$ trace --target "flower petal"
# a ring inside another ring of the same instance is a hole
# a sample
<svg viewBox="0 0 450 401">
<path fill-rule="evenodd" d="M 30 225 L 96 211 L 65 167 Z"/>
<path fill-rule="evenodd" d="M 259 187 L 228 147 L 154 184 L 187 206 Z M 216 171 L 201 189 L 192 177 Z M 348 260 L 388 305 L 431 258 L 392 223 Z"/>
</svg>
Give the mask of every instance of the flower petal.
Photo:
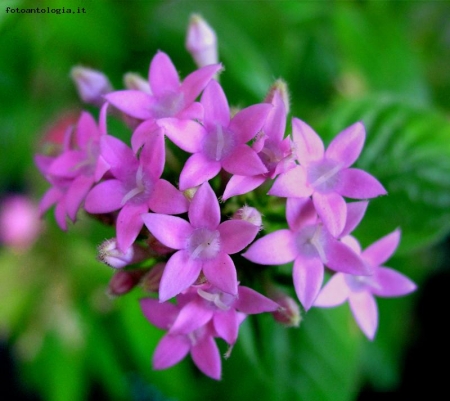
<svg viewBox="0 0 450 401">
<path fill-rule="evenodd" d="M 206 375 L 216 380 L 220 380 L 221 376 L 221 363 L 220 354 L 217 346 L 213 338 L 209 336 L 207 336 L 192 347 L 191 351 L 191 355 L 194 362 L 199 369 Z"/>
<path fill-rule="evenodd" d="M 415 283 L 407 277 L 400 273 L 390 268 L 381 267 L 375 270 L 374 284 L 371 288 L 371 292 L 375 295 L 383 297 L 393 297 L 402 296 L 410 293 L 416 290 L 417 287 Z"/>
<path fill-rule="evenodd" d="M 325 285 L 322 289 L 314 302 L 314 306 L 321 307 L 333 307 L 341 304 L 345 302 L 348 298 L 350 292 L 343 273 L 335 273 Z"/>
<path fill-rule="evenodd" d="M 293 274 L 293 278 L 295 290 L 298 297 L 303 306 L 306 311 L 312 306 L 319 292 L 322 285 L 324 274 L 324 267 L 322 262 L 319 257 L 306 258 L 300 255 L 294 260 Z"/>
<path fill-rule="evenodd" d="M 204 123 L 207 130 L 211 130 L 216 129 L 217 124 L 223 127 L 228 127 L 230 120 L 230 111 L 228 101 L 222 88 L 218 82 L 213 79 L 207 86 L 204 91 L 201 98 L 201 103 L 204 108 Z"/>
<path fill-rule="evenodd" d="M 373 267 L 379 266 L 381 265 L 390 258 L 398 246 L 400 240 L 401 232 L 398 228 L 396 230 L 380 239 L 372 244 L 363 251 L 362 255 L 363 259 Z"/>
<path fill-rule="evenodd" d="M 343 230 L 346 222 L 347 208 L 344 199 L 339 195 L 335 193 L 322 194 L 317 192 L 313 193 L 313 202 L 319 216 L 328 230 L 334 237 L 338 237 Z"/>
<path fill-rule="evenodd" d="M 306 165 L 311 162 L 321 160 L 324 156 L 324 147 L 322 139 L 318 135 L 309 125 L 297 118 L 292 118 L 292 135 L 298 160 L 301 165 Z"/>
<path fill-rule="evenodd" d="M 169 333 L 172 334 L 188 334 L 199 328 L 207 323 L 213 316 L 213 309 L 205 306 L 203 300 L 194 299 L 194 300 L 183 306 L 177 317 L 175 321 L 171 327 Z"/>
<path fill-rule="evenodd" d="M 183 150 L 190 153 L 196 153 L 201 151 L 203 146 L 203 141 L 206 134 L 204 127 L 195 121 L 185 120 L 181 120 L 177 118 L 164 118 L 158 120 L 158 125 L 163 128 L 165 133 L 170 140 Z"/>
<path fill-rule="evenodd" d="M 186 162 L 180 175 L 179 189 L 183 191 L 187 189 L 195 187 L 215 177 L 221 169 L 221 165 L 220 162 L 210 160 L 201 153 L 195 153 Z"/>
<path fill-rule="evenodd" d="M 238 317 L 235 309 L 231 309 L 223 312 L 219 312 L 214 315 L 213 321 L 214 327 L 219 337 L 225 340 L 229 345 L 233 345 L 236 341 L 238 336 L 238 330 L 239 326 Z"/>
<path fill-rule="evenodd" d="M 237 295 L 237 275 L 235 266 L 230 256 L 222 252 L 221 252 L 213 259 L 203 260 L 203 272 L 210 283 L 225 292 L 233 295 Z"/>
<path fill-rule="evenodd" d="M 228 254 L 233 254 L 242 250 L 254 240 L 259 230 L 259 227 L 247 221 L 241 220 L 228 220 L 219 225 L 218 229 L 220 233 L 221 249 L 224 252 Z"/>
<path fill-rule="evenodd" d="M 338 236 L 343 237 L 350 234 L 358 225 L 362 219 L 366 211 L 368 205 L 368 201 L 361 201 L 357 202 L 353 202 L 347 203 L 347 215 L 345 225 L 343 231 Z"/>
<path fill-rule="evenodd" d="M 242 256 L 253 262 L 264 265 L 273 265 L 284 264 L 292 261 L 297 257 L 298 253 L 292 232 L 289 230 L 286 229 L 273 232 L 259 239 L 254 243 L 250 247 Z"/>
<path fill-rule="evenodd" d="M 173 249 L 184 249 L 186 245 L 187 237 L 192 233 L 193 229 L 187 221 L 179 217 L 171 216 L 163 214 L 147 213 L 142 216 L 142 220 L 151 233 L 163 244 Z"/>
<path fill-rule="evenodd" d="M 138 119 L 145 120 L 153 118 L 151 107 L 155 102 L 153 97 L 141 91 L 135 90 L 120 90 L 122 91 L 117 91 L 104 95 L 105 99 L 115 107 L 128 115 Z"/>
<path fill-rule="evenodd" d="M 152 93 L 157 97 L 168 92 L 178 92 L 180 84 L 178 74 L 176 69 L 168 55 L 166 53 L 159 51 L 152 59 L 149 70 L 149 80 Z"/>
<path fill-rule="evenodd" d="M 278 176 L 268 194 L 281 197 L 295 197 L 300 198 L 309 196 L 313 193 L 313 189 L 307 186 L 307 177 L 306 172 L 303 166 L 295 166 L 295 167 L 282 174 Z"/>
<path fill-rule="evenodd" d="M 73 221 L 75 220 L 77 212 L 80 206 L 93 184 L 93 177 L 81 175 L 74 180 L 69 188 L 67 192 L 66 199 L 66 209 L 68 217 Z"/>
<path fill-rule="evenodd" d="M 299 231 L 301 227 L 311 224 L 315 223 L 317 219 L 317 213 L 314 207 L 313 201 L 309 198 L 288 198 L 286 204 L 286 219 L 290 228 L 294 232 Z"/>
<path fill-rule="evenodd" d="M 104 135 L 101 139 L 100 145 L 101 147 L 101 154 L 105 161 L 109 164 L 111 173 L 117 178 L 123 181 L 127 180 L 130 174 L 132 174 L 136 172 L 138 168 L 138 161 L 133 152 L 124 142 L 110 135 Z"/>
<path fill-rule="evenodd" d="M 141 215 L 149 211 L 145 204 L 136 204 L 127 202 L 120 211 L 117 217 L 116 226 L 117 242 L 119 250 L 124 252 L 133 244 L 144 224 Z"/>
<path fill-rule="evenodd" d="M 237 146 L 232 152 L 231 154 L 226 157 L 222 160 L 222 167 L 231 174 L 244 175 L 251 176 L 266 173 L 267 169 L 259 157 L 254 150 L 247 145 L 243 144 Z"/>
<path fill-rule="evenodd" d="M 220 207 L 216 196 L 209 183 L 207 182 L 201 185 L 195 194 L 191 202 L 188 213 L 189 219 L 193 227 L 198 228 L 203 227 L 211 230 L 215 230 L 218 228 L 220 221 Z"/>
<path fill-rule="evenodd" d="M 154 325 L 159 328 L 164 330 L 168 330 L 175 320 L 179 312 L 177 306 L 173 304 L 168 302 L 160 303 L 157 299 L 151 298 L 142 298 L 140 302 L 141 309 L 145 317 Z"/>
<path fill-rule="evenodd" d="M 352 293 L 349 298 L 349 302 L 351 310 L 356 321 L 358 325 L 366 336 L 371 340 L 374 339 L 378 324 L 378 310 L 375 299 L 369 292 L 363 291 L 362 292 Z"/>
<path fill-rule="evenodd" d="M 119 180 L 112 179 L 101 182 L 91 189 L 86 198 L 84 206 L 87 212 L 94 214 L 108 213 L 120 209 L 122 205 L 122 200 L 126 193 L 124 188 Z"/>
<path fill-rule="evenodd" d="M 261 175 L 248 176 L 234 175 L 231 177 L 227 184 L 223 195 L 222 196 L 222 200 L 226 200 L 234 196 L 245 194 L 249 192 L 263 184 L 266 180 L 265 176 L 261 174 Z"/>
<path fill-rule="evenodd" d="M 155 370 L 160 370 L 168 368 L 176 364 L 182 360 L 188 353 L 190 349 L 190 343 L 189 339 L 185 336 L 181 335 L 174 335 L 166 334 L 160 341 L 154 352 L 152 360 L 152 365 Z"/>
<path fill-rule="evenodd" d="M 269 312 L 276 311 L 280 306 L 279 304 L 261 294 L 254 290 L 248 287 L 243 286 L 239 286 L 238 291 L 238 297 L 234 305 L 236 309 L 247 314 L 258 314 L 264 312 Z"/>
<path fill-rule="evenodd" d="M 262 129 L 268 115 L 273 108 L 273 105 L 268 103 L 260 103 L 248 107 L 241 110 L 232 118 L 228 127 L 235 135 L 238 144 L 242 144 L 246 143 L 255 137 L 258 132 Z"/>
<path fill-rule="evenodd" d="M 186 212 L 189 207 L 189 202 L 182 192 L 181 192 L 166 180 L 161 179 L 156 182 L 148 204 L 149 204 L 150 209 L 156 213 L 167 214 L 178 214 Z"/>
<path fill-rule="evenodd" d="M 355 199 L 367 199 L 376 197 L 381 195 L 385 195 L 387 192 L 378 180 L 368 173 L 362 170 L 353 168 L 345 169 L 345 168 L 337 173 L 339 176 L 339 183 L 336 192 L 343 196 Z"/>
<path fill-rule="evenodd" d="M 222 64 L 213 64 L 201 68 L 193 72 L 186 77 L 181 85 L 180 91 L 184 94 L 184 97 L 187 104 L 189 104 L 197 98 L 201 92 L 211 81 L 215 74 L 219 72 L 222 68 Z"/>
<path fill-rule="evenodd" d="M 190 286 L 196 281 L 201 271 L 201 263 L 197 260 L 190 259 L 188 252 L 182 250 L 177 252 L 168 260 L 161 279 L 159 291 L 159 298 L 160 302 L 164 302 L 177 295 Z"/>
<path fill-rule="evenodd" d="M 286 106 L 279 92 L 275 90 L 272 102 L 273 108 L 268 115 L 268 116 L 264 125 L 264 131 L 269 138 L 276 143 L 280 142 L 283 140 L 286 127 Z"/>
<path fill-rule="evenodd" d="M 329 145 L 325 153 L 325 157 L 340 163 L 344 167 L 349 167 L 356 161 L 360 154 L 365 141 L 365 130 L 364 126 L 361 122 L 357 122 L 344 130 L 333 139 Z"/>
</svg>

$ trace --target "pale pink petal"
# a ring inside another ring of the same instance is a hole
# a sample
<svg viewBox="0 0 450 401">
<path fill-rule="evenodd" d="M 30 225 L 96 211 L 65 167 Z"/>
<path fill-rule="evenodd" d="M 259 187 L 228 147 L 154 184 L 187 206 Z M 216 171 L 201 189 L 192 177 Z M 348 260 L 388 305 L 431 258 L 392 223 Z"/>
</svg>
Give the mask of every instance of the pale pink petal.
<svg viewBox="0 0 450 401">
<path fill-rule="evenodd" d="M 193 230 L 190 224 L 185 220 L 179 217 L 171 216 L 163 214 L 147 213 L 142 216 L 143 222 L 149 230 L 161 243 L 170 248 L 175 249 L 185 249 L 187 239 Z"/>
<path fill-rule="evenodd" d="M 159 328 L 164 330 L 168 330 L 175 320 L 178 314 L 179 310 L 174 304 L 167 302 L 162 303 L 158 300 L 153 298 L 144 298 L 140 299 L 140 303 L 141 309 L 145 317 L 154 325 Z"/>
<path fill-rule="evenodd" d="M 222 252 L 221 252 L 213 259 L 207 259 L 203 260 L 203 273 L 211 284 L 224 292 L 234 295 L 237 295 L 237 275 L 235 266 L 230 256 Z"/>
<path fill-rule="evenodd" d="M 297 166 L 284 173 L 279 175 L 276 179 L 272 187 L 267 194 L 282 197 L 296 197 L 300 198 L 309 196 L 313 193 L 313 189 L 307 185 L 307 177 L 306 172 L 303 166 Z"/>
<path fill-rule="evenodd" d="M 353 168 L 344 169 L 339 172 L 339 184 L 335 191 L 343 196 L 355 199 L 367 199 L 376 197 L 381 195 L 385 195 L 387 192 L 378 180 L 368 173 L 362 170 Z"/>
<path fill-rule="evenodd" d="M 325 285 L 322 289 L 314 302 L 314 306 L 321 307 L 333 307 L 339 305 L 343 303 L 348 299 L 350 291 L 346 282 L 345 277 L 343 273 L 335 273 Z"/>
<path fill-rule="evenodd" d="M 324 147 L 322 139 L 317 134 L 309 125 L 297 118 L 292 118 L 292 135 L 295 145 L 295 149 L 299 163 L 306 166 L 310 162 L 322 160 L 324 156 Z"/>
<path fill-rule="evenodd" d="M 313 195 L 313 202 L 317 212 L 330 233 L 335 237 L 339 236 L 343 230 L 345 225 L 347 212 L 346 204 L 342 196 L 332 192 L 327 194 L 323 194 L 316 192 Z"/>
<path fill-rule="evenodd" d="M 156 182 L 148 204 L 151 210 L 156 213 L 169 214 L 178 214 L 186 212 L 189 207 L 189 202 L 182 192 L 181 192 L 168 181 L 161 179 Z"/>
<path fill-rule="evenodd" d="M 81 175 L 74 180 L 69 188 L 67 192 L 66 199 L 66 209 L 68 217 L 73 221 L 75 220 L 77 212 L 80 206 L 93 184 L 93 177 Z"/>
<path fill-rule="evenodd" d="M 401 232 L 398 228 L 396 230 L 380 239 L 372 244 L 368 247 L 362 252 L 362 256 L 367 263 L 374 267 L 382 265 L 386 261 L 390 258 L 398 246 L 400 240 Z"/>
<path fill-rule="evenodd" d="M 267 180 L 263 175 L 247 176 L 233 175 L 230 179 L 227 184 L 223 195 L 222 196 L 222 200 L 226 200 L 234 196 L 245 194 L 249 192 L 263 184 Z"/>
<path fill-rule="evenodd" d="M 364 262 L 352 249 L 343 243 L 338 241 L 329 234 L 328 235 L 324 248 L 326 259 L 324 263 L 326 266 L 333 270 L 354 275 L 370 275 L 372 271 L 369 265 Z"/>
<path fill-rule="evenodd" d="M 149 83 L 153 94 L 157 97 L 166 93 L 167 92 L 178 92 L 180 84 L 178 74 L 176 69 L 168 55 L 163 52 L 159 51 L 152 59 L 149 70 Z"/>
<path fill-rule="evenodd" d="M 203 105 L 205 113 L 204 116 L 204 123 L 208 130 L 216 129 L 217 125 L 224 127 L 228 127 L 230 120 L 230 110 L 226 96 L 222 88 L 218 82 L 213 79 L 207 86 L 204 91 L 201 98 L 201 104 Z"/>
<path fill-rule="evenodd" d="M 258 314 L 264 312 L 270 312 L 275 311 L 281 306 L 270 299 L 266 297 L 254 290 L 248 287 L 243 286 L 239 286 L 238 291 L 238 297 L 234 305 L 236 309 L 247 314 Z"/>
<path fill-rule="evenodd" d="M 170 329 L 169 334 L 188 334 L 199 328 L 207 323 L 213 316 L 213 309 L 205 306 L 204 302 L 195 299 L 184 306 L 180 311 L 176 319 Z"/>
<path fill-rule="evenodd" d="M 347 216 L 345 225 L 343 231 L 338 236 L 343 237 L 351 233 L 358 225 L 362 219 L 366 211 L 368 205 L 368 201 L 362 201 L 356 202 L 347 203 Z"/>
<path fill-rule="evenodd" d="M 195 258 L 195 260 L 191 259 L 189 253 L 183 250 L 177 252 L 168 260 L 161 279 L 159 291 L 159 298 L 160 302 L 164 302 L 180 293 L 189 287 L 197 280 L 201 270 L 201 262 Z"/>
<path fill-rule="evenodd" d="M 213 64 L 201 68 L 193 72 L 186 77 L 181 85 L 180 91 L 184 94 L 186 104 L 189 104 L 195 100 L 212 79 L 216 73 L 218 73 L 222 68 L 222 64 Z"/>
<path fill-rule="evenodd" d="M 227 311 L 219 312 L 214 315 L 213 321 L 214 327 L 219 337 L 225 340 L 228 344 L 232 345 L 236 342 L 238 334 L 238 330 L 239 326 L 238 317 L 235 309 L 230 309 Z"/>
<path fill-rule="evenodd" d="M 407 277 L 400 273 L 390 268 L 381 267 L 375 270 L 373 284 L 369 290 L 375 295 L 383 297 L 394 297 L 406 295 L 416 290 L 417 287 L 415 283 Z"/>
<path fill-rule="evenodd" d="M 222 251 L 228 254 L 233 254 L 239 252 L 254 240 L 259 230 L 259 227 L 247 221 L 241 220 L 228 220 L 219 225 L 218 230 L 220 234 L 221 248 Z"/>
<path fill-rule="evenodd" d="M 202 125 L 195 121 L 183 120 L 176 118 L 164 118 L 158 120 L 158 125 L 162 128 L 169 139 L 179 147 L 189 153 L 196 153 L 202 151 L 204 137 L 207 133 Z"/>
<path fill-rule="evenodd" d="M 371 340 L 374 339 L 378 324 L 378 310 L 375 299 L 370 293 L 365 291 L 350 294 L 349 301 L 350 307 L 354 317 L 358 325 L 366 336 Z"/>
<path fill-rule="evenodd" d="M 290 228 L 294 232 L 299 231 L 301 227 L 311 224 L 315 223 L 317 219 L 317 214 L 315 209 L 313 203 L 310 198 L 288 198 L 286 204 L 286 219 Z"/>
<path fill-rule="evenodd" d="M 286 230 L 279 230 L 271 233 L 259 239 L 254 243 L 250 247 L 242 256 L 253 262 L 264 265 L 273 265 L 284 264 L 292 261 L 297 257 L 298 253 L 293 234 L 290 230 L 284 229 Z"/>
<path fill-rule="evenodd" d="M 322 285 L 324 274 L 324 267 L 322 262 L 319 257 L 306 258 L 300 255 L 294 260 L 293 275 L 293 280 L 296 293 L 298 298 L 306 311 L 312 306 L 319 292 Z"/>
<path fill-rule="evenodd" d="M 204 121 L 204 109 L 202 105 L 198 102 L 194 102 L 176 114 L 177 119 Z"/>
<path fill-rule="evenodd" d="M 344 167 L 349 167 L 356 161 L 360 154 L 364 144 L 365 138 L 365 130 L 364 126 L 361 122 L 357 122 L 344 130 L 335 137 L 329 145 L 325 153 L 326 158 L 340 163 Z"/>
<path fill-rule="evenodd" d="M 110 170 L 114 177 L 123 181 L 127 179 L 130 174 L 135 174 L 139 163 L 132 150 L 122 141 L 110 135 L 106 135 L 101 138 L 100 144 L 101 148 L 101 155 L 110 167 Z"/>
<path fill-rule="evenodd" d="M 268 115 L 273 108 L 273 105 L 266 103 L 262 103 L 253 105 L 239 111 L 232 119 L 228 127 L 235 135 L 237 142 L 241 144 L 246 143 L 255 137 L 258 132 L 262 129 Z"/>
<path fill-rule="evenodd" d="M 209 336 L 207 336 L 192 347 L 191 351 L 191 355 L 194 362 L 199 369 L 201 371 L 206 375 L 216 380 L 220 380 L 221 376 L 221 362 L 219 350 L 213 338 Z"/>
<path fill-rule="evenodd" d="M 266 173 L 267 169 L 259 157 L 254 150 L 247 145 L 243 144 L 237 146 L 232 152 L 231 154 L 222 160 L 222 167 L 227 171 L 232 174 L 253 176 L 256 175 Z"/>
<path fill-rule="evenodd" d="M 94 174 L 94 182 L 98 182 L 106 173 L 110 168 L 110 166 L 102 156 L 98 156 L 97 162 Z"/>
<path fill-rule="evenodd" d="M 149 211 L 145 204 L 136 204 L 129 202 L 127 202 L 120 211 L 117 217 L 116 226 L 118 249 L 124 252 L 133 244 L 144 224 L 141 215 Z"/>
<path fill-rule="evenodd" d="M 126 193 L 121 182 L 117 180 L 113 179 L 104 181 L 96 185 L 88 194 L 85 201 L 85 208 L 87 212 L 94 214 L 108 213 L 120 209 L 122 205 L 122 200 Z"/>
<path fill-rule="evenodd" d="M 154 99 L 149 95 L 141 91 L 135 90 L 123 90 L 110 93 L 104 96 L 106 100 L 119 110 L 132 117 L 143 120 L 153 118 L 152 110 L 151 106 L 155 103 Z"/>
<path fill-rule="evenodd" d="M 212 230 L 216 230 L 220 223 L 220 207 L 216 196 L 210 185 L 206 182 L 199 187 L 191 202 L 188 213 L 191 225 L 196 228 L 200 227 L 204 227 Z"/>
<path fill-rule="evenodd" d="M 156 370 L 160 370 L 168 368 L 176 364 L 182 360 L 188 353 L 190 349 L 190 341 L 186 336 L 182 335 L 172 335 L 166 334 L 160 341 L 153 355 L 152 362 L 153 368 Z"/>
<path fill-rule="evenodd" d="M 86 112 L 82 112 L 75 131 L 76 141 L 79 146 L 83 149 L 88 145 L 89 141 L 99 138 L 99 131 L 97 127 L 96 122 L 90 114 Z"/>
<path fill-rule="evenodd" d="M 148 177 L 152 177 L 154 179 L 158 179 L 162 174 L 164 169 L 165 163 L 165 147 L 164 136 L 162 130 L 158 128 L 149 133 L 149 139 L 147 143 L 142 147 L 139 157 L 139 161 L 143 171 Z"/>
<path fill-rule="evenodd" d="M 215 177 L 221 169 L 221 163 L 217 161 L 212 161 L 207 158 L 201 153 L 195 153 L 186 162 L 180 175 L 179 189 L 183 191 L 187 189 L 195 187 Z"/>
</svg>

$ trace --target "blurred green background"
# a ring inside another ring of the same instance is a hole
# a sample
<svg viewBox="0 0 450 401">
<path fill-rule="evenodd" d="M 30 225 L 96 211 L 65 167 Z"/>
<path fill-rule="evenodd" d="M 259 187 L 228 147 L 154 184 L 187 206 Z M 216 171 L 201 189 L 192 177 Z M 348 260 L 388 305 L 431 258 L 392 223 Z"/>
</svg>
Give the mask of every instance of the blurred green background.
<svg viewBox="0 0 450 401">
<path fill-rule="evenodd" d="M 225 68 L 220 80 L 231 104 L 244 107 L 262 100 L 273 80 L 282 77 L 290 89 L 291 115 L 306 121 L 327 141 L 352 122 L 363 120 L 367 130 L 367 144 L 356 165 L 375 175 L 388 190 L 389 196 L 371 201 L 366 216 L 355 233 L 364 247 L 399 226 L 403 232 L 400 249 L 387 264 L 414 279 L 420 286 L 419 292 L 401 299 L 379 300 L 380 317 L 379 330 L 374 342 L 367 341 L 353 322 L 347 305 L 331 310 L 310 310 L 299 329 L 283 329 L 266 316 L 246 320 L 230 359 L 223 362 L 223 381 L 216 383 L 198 373 L 189 359 L 164 372 L 151 371 L 151 356 L 162 333 L 146 322 L 138 307 L 139 291 L 113 300 L 104 294 L 112 272 L 96 260 L 96 245 L 114 233 L 80 214 L 79 221 L 64 234 L 55 225 L 52 213 L 45 215 L 46 229 L 30 251 L 19 253 L 0 247 L 0 338 L 13 360 L 19 390 L 11 397 L 59 401 L 96 399 L 125 400 L 239 400 L 253 397 L 262 400 L 361 400 L 365 391 L 402 391 L 405 372 L 412 372 L 406 353 L 416 349 L 431 326 L 437 353 L 445 332 L 439 320 L 447 312 L 443 277 L 448 280 L 448 247 L 446 240 L 450 230 L 450 2 L 441 1 L 204 1 L 0 0 L 0 195 L 4 197 L 14 192 L 26 193 L 37 201 L 48 187 L 33 165 L 33 155 L 39 148 L 41 138 L 55 120 L 64 113 L 79 112 L 83 107 L 68 73 L 73 65 L 83 65 L 105 72 L 117 90 L 123 87 L 122 74 L 131 71 L 147 75 L 149 62 L 158 49 L 168 53 L 183 78 L 196 67 L 183 46 L 190 13 L 200 13 L 217 32 L 220 56 Z M 6 7 L 85 8 L 86 14 L 6 14 Z M 430 310 L 420 307 L 426 294 L 437 295 Z M 417 375 L 438 380 L 444 374 L 432 370 Z M 426 290 L 439 277 L 440 289 Z M 2 387 L 11 385 L 11 380 L 6 380 Z"/>
</svg>

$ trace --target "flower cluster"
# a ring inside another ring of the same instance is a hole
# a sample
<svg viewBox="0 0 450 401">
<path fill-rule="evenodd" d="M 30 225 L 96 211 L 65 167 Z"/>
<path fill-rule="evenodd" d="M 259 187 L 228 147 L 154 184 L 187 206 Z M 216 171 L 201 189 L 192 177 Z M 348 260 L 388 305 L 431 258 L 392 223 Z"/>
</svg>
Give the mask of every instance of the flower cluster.
<svg viewBox="0 0 450 401">
<path fill-rule="evenodd" d="M 276 320 L 288 326 L 298 325 L 301 313 L 292 298 L 280 291 L 269 274 L 259 274 L 262 265 L 279 265 L 293 262 L 292 279 L 296 294 L 304 309 L 333 306 L 348 300 L 357 322 L 368 338 L 373 339 L 377 326 L 377 310 L 373 296 L 398 296 L 414 291 L 415 285 L 407 278 L 387 267 L 379 267 L 395 252 L 400 236 L 398 229 L 363 251 L 351 233 L 363 217 L 370 199 L 387 193 L 382 185 L 368 173 L 352 167 L 364 146 L 365 132 L 363 123 L 357 122 L 337 135 L 325 151 L 321 138 L 304 121 L 292 118 L 292 135 L 285 136 L 289 108 L 286 84 L 278 80 L 263 101 L 232 113 L 225 93 L 217 78 L 223 66 L 217 63 L 216 35 L 200 16 L 193 16 L 188 33 L 187 46 L 199 67 L 182 81 L 168 55 L 160 51 L 152 58 L 147 81 L 135 74 L 125 75 L 125 90 L 114 91 L 103 73 L 77 66 L 72 74 L 82 99 L 100 107 L 99 124 L 89 113 L 83 112 L 74 129 L 68 129 L 59 153 L 36 156 L 37 166 L 52 186 L 41 200 L 41 214 L 54 205 L 57 224 L 67 230 L 67 219 L 75 222 L 79 209 L 114 225 L 116 236 L 99 247 L 99 258 L 116 270 L 109 288 L 112 295 L 122 295 L 141 283 L 144 292 L 158 294 L 141 299 L 142 312 L 151 323 L 167 332 L 156 349 L 153 360 L 154 369 L 165 369 L 177 363 L 189 353 L 200 371 L 215 379 L 221 378 L 221 360 L 215 338 L 223 339 L 231 349 L 237 340 L 239 327 L 248 314 L 271 312 Z M 265 233 L 262 226 L 262 213 L 285 199 L 287 228 Z M 133 131 L 127 144 L 109 133 L 107 126 L 108 113 L 119 116 Z M 261 211 L 244 203 L 256 197 L 267 196 Z M 324 287 L 325 268 L 335 273 Z M 241 285 L 241 281 L 264 291 L 265 296 L 250 287 Z M 344 198 L 360 200 L 347 203 Z"/>
</svg>

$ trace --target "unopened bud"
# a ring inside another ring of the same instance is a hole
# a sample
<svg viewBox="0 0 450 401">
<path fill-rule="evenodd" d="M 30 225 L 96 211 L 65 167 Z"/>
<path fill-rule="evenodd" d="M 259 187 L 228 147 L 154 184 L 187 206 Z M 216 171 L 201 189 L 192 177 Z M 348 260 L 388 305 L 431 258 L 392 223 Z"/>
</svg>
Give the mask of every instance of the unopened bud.
<svg viewBox="0 0 450 401">
<path fill-rule="evenodd" d="M 160 256 L 169 254 L 174 252 L 174 249 L 168 247 L 163 244 L 150 233 L 148 236 L 147 243 L 149 247 L 150 252 L 155 256 Z"/>
<path fill-rule="evenodd" d="M 261 214 L 256 208 L 248 206 L 243 206 L 243 207 L 237 210 L 234 214 L 232 218 L 236 220 L 242 220 L 247 221 L 260 228 L 261 230 L 262 226 L 262 216 Z"/>
<path fill-rule="evenodd" d="M 263 100 L 268 103 L 274 103 L 275 93 L 279 93 L 278 94 L 280 98 L 283 102 L 286 110 L 286 113 L 289 113 L 290 107 L 289 95 L 287 85 L 285 81 L 281 79 L 279 79 L 275 81 L 275 82 L 270 88 L 266 96 L 267 97 Z"/>
<path fill-rule="evenodd" d="M 144 291 L 149 292 L 158 292 L 161 279 L 166 263 L 161 262 L 154 265 L 142 279 L 140 283 Z"/>
<path fill-rule="evenodd" d="M 77 88 L 78 94 L 83 102 L 97 106 L 101 106 L 104 102 L 103 96 L 113 90 L 108 78 L 102 72 L 84 67 L 80 66 L 74 66 L 71 71 L 71 76 Z"/>
<path fill-rule="evenodd" d="M 191 15 L 187 33 L 186 44 L 186 48 L 194 59 L 198 67 L 203 67 L 207 65 L 218 63 L 217 40 L 215 32 L 201 16 L 197 14 Z"/>
<path fill-rule="evenodd" d="M 198 185 L 197 187 L 193 187 L 188 189 L 184 191 L 183 192 L 184 195 L 189 202 L 192 201 L 193 198 L 195 194 L 199 188 Z"/>
<path fill-rule="evenodd" d="M 109 283 L 107 293 L 111 296 L 118 296 L 123 295 L 129 292 L 138 285 L 142 278 L 147 272 L 147 269 L 137 269 L 133 270 L 124 270 L 116 272 L 111 279 Z"/>
<path fill-rule="evenodd" d="M 111 267 L 118 269 L 122 268 L 131 264 L 138 263 L 152 256 L 153 256 L 149 250 L 137 244 L 134 244 L 128 248 L 124 253 L 118 247 L 116 238 L 112 238 L 103 242 L 98 248 L 98 259 Z"/>
<path fill-rule="evenodd" d="M 153 94 L 152 93 L 149 82 L 143 78 L 138 74 L 129 72 L 124 75 L 124 84 L 127 89 L 132 90 L 136 90 L 144 92 L 149 94 Z"/>
<path fill-rule="evenodd" d="M 276 321 L 287 327 L 299 327 L 300 323 L 302 319 L 299 305 L 294 299 L 283 292 L 277 288 L 273 287 L 269 289 L 268 296 L 280 305 L 280 308 L 276 311 L 271 313 Z"/>
</svg>

